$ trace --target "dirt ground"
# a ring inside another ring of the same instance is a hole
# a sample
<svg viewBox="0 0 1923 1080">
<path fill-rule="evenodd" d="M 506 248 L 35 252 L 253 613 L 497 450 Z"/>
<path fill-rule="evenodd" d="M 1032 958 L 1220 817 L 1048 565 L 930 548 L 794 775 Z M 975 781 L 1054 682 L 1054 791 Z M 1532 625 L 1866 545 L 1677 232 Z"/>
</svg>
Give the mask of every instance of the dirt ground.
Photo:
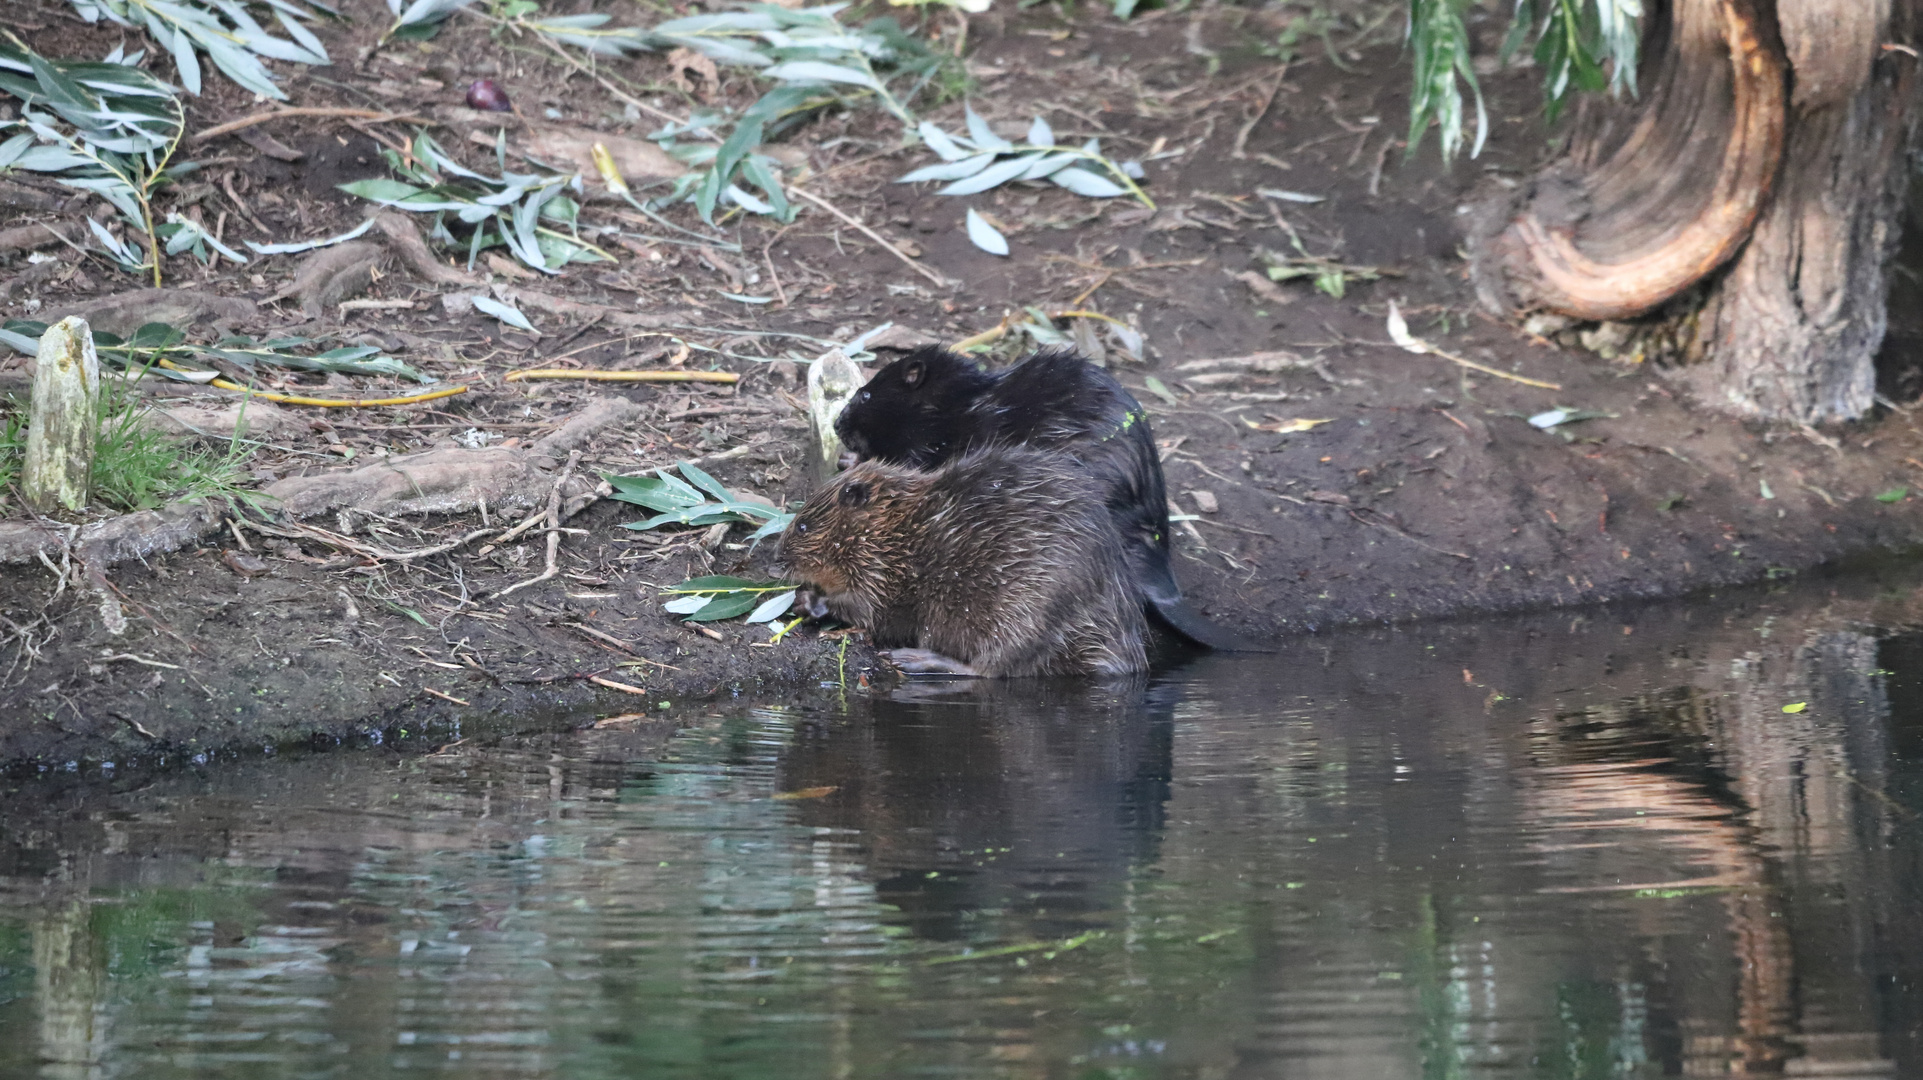
<svg viewBox="0 0 1923 1080">
<path fill-rule="evenodd" d="M 1031 184 L 958 199 L 892 180 L 929 159 L 874 109 L 821 116 L 782 140 L 802 186 L 952 281 L 942 288 L 813 203 L 787 228 L 758 217 L 727 223 L 741 256 L 601 234 L 619 259 L 527 283 L 503 260 L 482 267 L 493 282 L 599 307 L 527 304 L 540 334 L 521 333 L 439 297 L 483 288 L 431 284 L 392 261 L 359 296 L 415 302 L 412 309 L 349 310 L 277 300 L 301 257 L 267 256 L 240 267 L 169 260 L 170 285 L 253 302 L 188 328 L 201 339 L 231 330 L 371 343 L 470 392 L 409 408 L 300 410 L 245 465 L 261 485 L 430 451 L 531 446 L 600 397 L 626 397 L 641 409 L 585 446 L 579 472 L 634 473 L 692 458 L 734 489 L 784 501 L 806 493 L 800 357 L 892 321 L 891 343 L 981 335 L 1023 309 L 1096 311 L 1140 330 L 1146 361 L 1108 360 L 1149 410 L 1177 508 L 1178 576 L 1200 609 L 1229 626 L 1275 642 L 1332 627 L 1661 596 L 1791 574 L 1860 553 L 1911 548 L 1923 532 L 1912 487 L 1923 481 L 1923 433 L 1900 400 L 1860 425 L 1821 431 L 1737 422 L 1685 400 L 1665 370 L 1610 354 L 1610 328 L 1568 328 L 1552 341 L 1477 313 L 1457 250 L 1462 209 L 1480 184 L 1514 183 L 1549 151 L 1532 70 L 1486 77 L 1495 131 L 1481 159 L 1442 167 L 1431 144 L 1405 162 L 1408 69 L 1387 7 L 1346 8 L 1328 49 L 1311 37 L 1288 65 L 1261 52 L 1308 9 L 1208 7 L 1117 21 L 1094 8 L 1000 6 L 971 22 L 967 58 L 973 107 L 1016 137 L 1041 113 L 1064 144 L 1099 136 L 1112 156 L 1143 158 L 1156 209 Z M 0 568 L 0 759 L 36 767 L 428 732 L 440 740 L 492 726 L 669 710 L 726 694 L 795 695 L 890 678 L 860 640 L 718 622 L 708 637 L 663 612 L 656 590 L 698 573 L 772 574 L 773 544 L 747 549 L 740 528 L 710 550 L 702 530 L 621 531 L 644 510 L 602 500 L 569 521 L 557 578 L 495 598 L 543 566 L 541 532 L 481 555 L 482 542 L 429 558 L 393 561 L 311 539 L 275 542 L 225 527 L 186 549 L 112 567 L 129 628 L 110 634 L 96 595 L 34 563 Z M 295 104 L 410 109 L 435 120 L 441 143 L 486 163 L 461 91 L 474 76 L 495 77 L 528 117 L 638 139 L 658 126 L 549 53 L 458 16 L 433 41 L 377 43 L 385 6 L 356 0 L 322 33 L 335 67 L 277 66 Z M 229 242 L 327 236 L 370 212 L 336 184 L 386 173 L 375 139 L 399 145 L 413 127 L 300 116 L 189 146 L 203 168 L 188 195 Z M 88 310 L 138 284 L 103 262 L 52 249 L 54 266 L 0 254 L 0 317 Z M 53 56 L 98 57 L 122 39 L 49 0 L 13 5 L 27 43 Z M 737 386 L 504 382 L 512 369 L 574 365 L 592 369 L 713 368 L 743 375 Z M 390 550 L 430 546 L 481 526 L 479 513 L 359 521 L 360 542 Z M 1261 250 L 1293 254 L 1292 234 L 1307 252 L 1352 267 L 1342 297 L 1259 276 Z M 5 226 L 70 219 L 88 206 L 33 178 L 9 178 Z M 196 132 L 262 109 L 229 82 L 213 76 L 189 110 Z M 1394 347 L 1384 326 L 1393 299 L 1416 334 L 1452 356 L 1556 390 Z M 405 392 L 395 381 L 286 375 L 280 387 L 342 396 Z M 1002 259 L 972 247 L 961 223 L 970 205 L 1002 224 L 1014 250 Z M 606 65 L 639 86 L 666 87 L 667 62 L 652 54 Z M 620 204 L 589 200 L 582 221 L 630 230 L 641 220 Z M 1526 419 L 1558 406 L 1599 415 L 1541 431 Z M 726 68 L 717 98 L 745 105 L 754 88 Z M 963 105 L 956 99 L 922 112 L 957 131 Z M 687 96 L 665 91 L 646 100 L 685 116 Z M 24 357 L 0 368 L 19 390 Z M 773 295 L 761 306 L 722 293 Z"/>
</svg>

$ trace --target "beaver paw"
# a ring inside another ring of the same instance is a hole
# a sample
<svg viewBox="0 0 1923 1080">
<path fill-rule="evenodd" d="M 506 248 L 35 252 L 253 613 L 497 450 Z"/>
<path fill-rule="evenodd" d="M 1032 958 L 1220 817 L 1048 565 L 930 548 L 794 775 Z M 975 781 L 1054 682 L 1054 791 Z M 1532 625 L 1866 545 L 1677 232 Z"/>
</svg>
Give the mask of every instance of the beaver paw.
<svg viewBox="0 0 1923 1080">
<path fill-rule="evenodd" d="M 979 672 L 965 663 L 929 650 L 910 648 L 885 650 L 884 654 L 902 673 L 910 675 L 939 675 L 979 677 Z"/>
<path fill-rule="evenodd" d="M 799 589 L 796 593 L 792 608 L 814 620 L 824 620 L 833 617 L 829 610 L 825 596 L 811 589 Z"/>
</svg>

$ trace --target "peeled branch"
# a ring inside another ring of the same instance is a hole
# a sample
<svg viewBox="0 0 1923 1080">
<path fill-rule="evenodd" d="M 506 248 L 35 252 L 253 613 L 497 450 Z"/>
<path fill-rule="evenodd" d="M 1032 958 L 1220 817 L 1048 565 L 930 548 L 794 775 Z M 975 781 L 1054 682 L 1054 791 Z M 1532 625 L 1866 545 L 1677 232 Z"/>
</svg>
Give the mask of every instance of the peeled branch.
<svg viewBox="0 0 1923 1080">
<path fill-rule="evenodd" d="M 24 501 L 43 514 L 59 508 L 78 513 L 87 507 L 98 425 L 99 363 L 88 322 L 68 316 L 47 329 L 40 339 L 20 482 Z"/>
<path fill-rule="evenodd" d="M 823 483 L 832 478 L 838 470 L 841 444 L 833 426 L 840 413 L 864 381 L 859 370 L 841 349 L 833 349 L 817 358 L 810 368 L 807 383 L 811 439 L 811 467 L 816 482 Z"/>
</svg>

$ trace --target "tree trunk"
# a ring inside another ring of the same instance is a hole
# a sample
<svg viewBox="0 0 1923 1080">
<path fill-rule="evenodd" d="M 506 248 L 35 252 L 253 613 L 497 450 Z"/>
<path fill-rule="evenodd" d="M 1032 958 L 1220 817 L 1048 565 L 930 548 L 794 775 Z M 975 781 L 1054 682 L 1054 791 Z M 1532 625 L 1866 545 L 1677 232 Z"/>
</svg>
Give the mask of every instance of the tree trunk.
<svg viewBox="0 0 1923 1080">
<path fill-rule="evenodd" d="M 1624 134 L 1613 130 L 1604 110 L 1577 127 L 1569 153 L 1524 187 L 1481 206 L 1471 236 L 1472 274 L 1484 305 L 1509 315 L 1540 309 L 1585 319 L 1625 319 L 1665 308 L 1665 317 L 1681 323 L 1660 336 L 1680 343 L 1685 379 L 1704 402 L 1735 412 L 1804 422 L 1856 418 L 1871 406 L 1874 389 L 1873 359 L 1885 329 L 1886 266 L 1898 243 L 1907 151 L 1915 125 L 1916 58 L 1881 46 L 1907 40 L 1920 0 L 1676 0 L 1652 6 L 1644 45 L 1653 61 L 1638 121 Z"/>
<path fill-rule="evenodd" d="M 1794 73 L 1786 152 L 1776 196 L 1760 219 L 1744 251 L 1708 296 L 1689 351 L 1704 362 L 1686 373 L 1699 397 L 1739 413 L 1807 422 L 1854 419 L 1870 409 L 1875 391 L 1874 359 L 1886 330 L 1888 267 L 1900 243 L 1902 205 L 1916 116 L 1917 58 L 1881 48 L 1897 20 L 1907 40 L 1910 11 L 1892 20 L 1891 0 L 1777 0 L 1779 17 Z"/>
</svg>

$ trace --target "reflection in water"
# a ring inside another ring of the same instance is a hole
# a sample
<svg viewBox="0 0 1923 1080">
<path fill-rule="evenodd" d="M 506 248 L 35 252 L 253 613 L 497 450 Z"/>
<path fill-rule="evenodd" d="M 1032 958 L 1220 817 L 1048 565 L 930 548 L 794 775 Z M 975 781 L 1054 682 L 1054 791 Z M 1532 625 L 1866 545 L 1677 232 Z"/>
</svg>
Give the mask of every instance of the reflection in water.
<svg viewBox="0 0 1923 1080">
<path fill-rule="evenodd" d="M 731 706 L 678 731 L 613 729 L 456 747 L 427 758 L 341 753 L 162 776 L 136 788 L 26 786 L 0 806 L 0 1077 L 348 1077 L 425 1070 L 456 1076 L 1133 1076 L 1347 1078 L 1923 1075 L 1923 921 L 1914 917 L 1923 877 L 1923 639 L 1877 639 L 1832 613 L 1754 600 L 1599 617 L 1567 616 L 1312 639 L 1284 657 L 1212 657 L 1144 682 L 1103 685 L 938 684 L 816 709 Z"/>
</svg>

